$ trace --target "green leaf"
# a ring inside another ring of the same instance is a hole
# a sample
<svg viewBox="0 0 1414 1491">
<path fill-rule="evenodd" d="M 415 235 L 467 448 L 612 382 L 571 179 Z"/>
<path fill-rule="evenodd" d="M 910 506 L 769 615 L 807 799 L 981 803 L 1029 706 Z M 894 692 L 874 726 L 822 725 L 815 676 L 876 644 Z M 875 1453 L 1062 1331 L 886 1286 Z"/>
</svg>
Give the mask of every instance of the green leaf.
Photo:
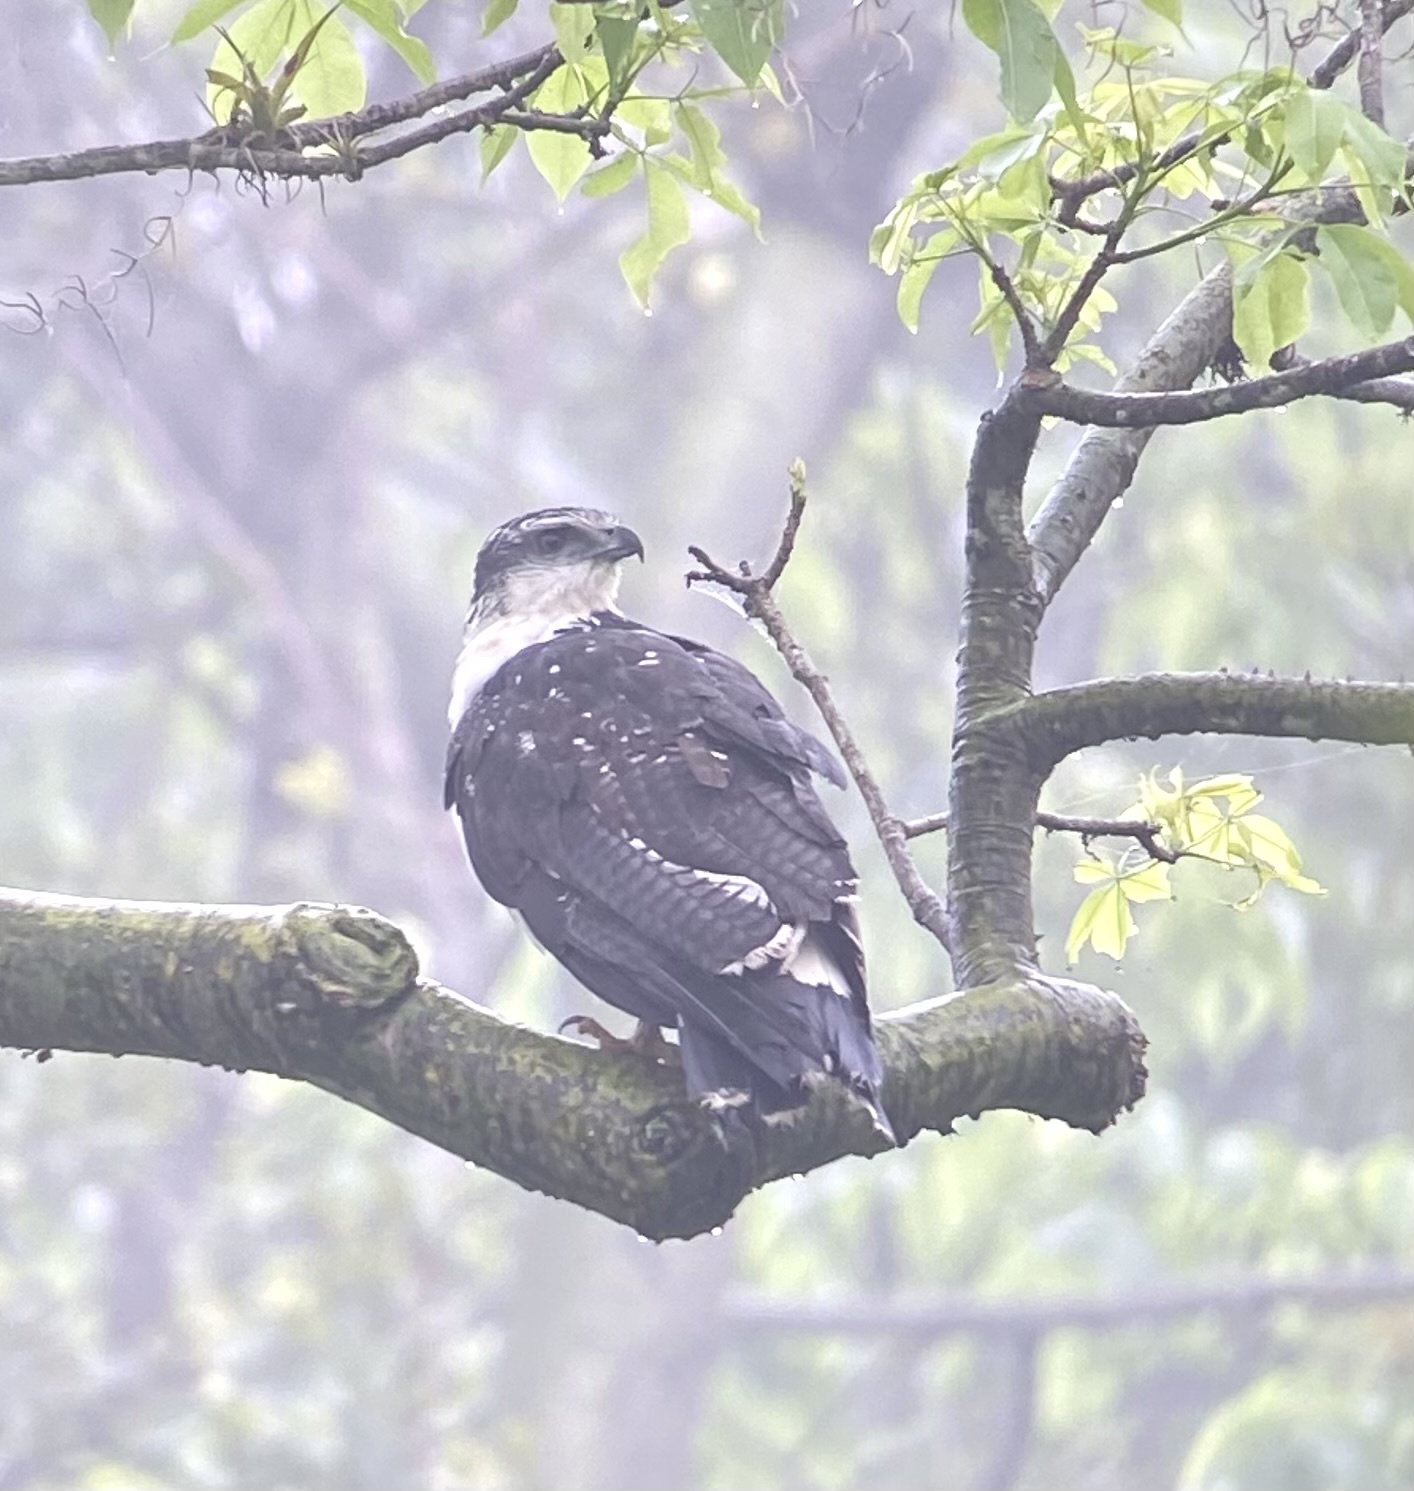
<svg viewBox="0 0 1414 1491">
<path fill-rule="evenodd" d="M 1321 226 L 1317 234 L 1320 263 L 1330 276 L 1345 314 L 1358 330 L 1371 337 L 1378 336 L 1390 326 L 1400 298 L 1394 270 L 1385 257 L 1373 250 L 1371 244 L 1381 242 L 1364 227 L 1351 224 Z"/>
<path fill-rule="evenodd" d="M 758 208 L 746 199 L 737 187 L 721 173 L 728 160 L 720 144 L 720 132 L 713 120 L 694 104 L 683 102 L 675 106 L 679 128 L 689 147 L 690 159 L 687 163 L 688 181 L 698 191 L 751 225 L 759 239 L 760 233 L 760 213 Z"/>
<path fill-rule="evenodd" d="M 963 19 L 973 34 L 999 57 L 1001 64 L 1001 99 L 1009 114 L 1020 123 L 1027 123 L 1048 103 L 1056 77 L 1059 45 L 1045 14 L 1033 0 L 963 0 Z"/>
<path fill-rule="evenodd" d="M 1251 262 L 1257 266 L 1250 275 L 1245 272 L 1252 266 L 1245 264 L 1234 279 L 1234 337 L 1245 358 L 1256 367 L 1265 368 L 1276 350 L 1294 344 L 1306 330 L 1310 321 L 1309 294 L 1309 270 L 1307 262 L 1293 253 L 1282 252 Z"/>
<path fill-rule="evenodd" d="M 755 86 L 770 52 L 784 36 L 784 0 L 692 0 L 693 16 L 711 46 L 736 76 L 749 86 Z"/>
<path fill-rule="evenodd" d="M 182 16 L 170 38 L 171 44 L 177 44 L 191 39 L 204 32 L 238 6 L 243 0 L 198 0 Z"/>
<path fill-rule="evenodd" d="M 611 161 L 585 178 L 581 185 L 581 195 L 592 198 L 602 198 L 618 192 L 632 181 L 639 170 L 642 157 L 630 150 L 625 150 Z"/>
<path fill-rule="evenodd" d="M 535 168 L 553 189 L 559 201 L 563 202 L 570 191 L 589 167 L 592 157 L 587 143 L 576 135 L 547 130 L 527 132 L 527 148 Z M 586 94 L 578 69 L 566 63 L 556 70 L 534 96 L 535 108 L 543 113 L 568 114 L 586 101 Z"/>
<path fill-rule="evenodd" d="M 360 109 L 366 98 L 366 76 L 362 60 L 346 24 L 335 14 L 323 23 L 293 81 L 292 91 L 307 108 L 312 118 L 326 118 Z M 318 22 L 325 8 L 316 12 L 311 0 L 299 0 L 311 25 Z"/>
<path fill-rule="evenodd" d="M 1182 0 L 1143 0 L 1145 8 L 1177 28 L 1182 28 Z"/>
<path fill-rule="evenodd" d="M 111 49 L 116 43 L 118 37 L 126 28 L 136 0 L 88 0 L 90 12 L 104 31 Z"/>
<path fill-rule="evenodd" d="M 1294 91 L 1287 102 L 1285 110 L 1285 148 L 1297 167 L 1311 184 L 1321 182 L 1345 135 L 1347 112 L 1345 105 L 1328 91 L 1307 88 Z"/>
<path fill-rule="evenodd" d="M 521 133 L 516 127 L 508 125 L 496 125 L 481 130 L 479 145 L 482 170 L 482 183 L 486 181 L 511 151 Z"/>
<path fill-rule="evenodd" d="M 670 101 L 662 98 L 640 96 L 625 98 L 616 111 L 616 116 L 619 122 L 641 131 L 645 146 L 652 146 L 664 143 L 672 136 L 672 110 Z"/>
<path fill-rule="evenodd" d="M 648 230 L 619 257 L 620 268 L 630 289 L 641 305 L 647 308 L 652 280 L 671 250 L 688 241 L 690 234 L 689 212 L 680 183 L 674 174 L 652 158 L 644 158 L 648 213 Z"/>
<path fill-rule="evenodd" d="M 569 4 L 551 3 L 550 16 L 561 55 L 568 61 L 578 62 L 592 46 L 595 30 L 595 19 L 591 5 L 585 4 Z"/>
<path fill-rule="evenodd" d="M 510 18 L 518 9 L 518 0 L 488 0 L 483 16 L 481 33 L 483 37 L 490 35 Z"/>
<path fill-rule="evenodd" d="M 435 66 L 427 44 L 404 29 L 402 12 L 394 0 L 343 0 L 344 7 L 364 22 L 399 55 L 415 76 L 425 85 L 434 81 L 436 74 Z"/>
<path fill-rule="evenodd" d="M 1074 74 L 1066 55 L 1057 45 L 1054 81 L 1055 89 L 1061 100 L 1067 117 L 1082 146 L 1089 148 L 1090 143 L 1085 115 L 1078 102 Z"/>
<path fill-rule="evenodd" d="M 1402 188 L 1405 178 L 1407 154 L 1405 145 L 1353 108 L 1345 107 L 1345 144 L 1364 167 L 1371 185 L 1393 191 Z"/>
<path fill-rule="evenodd" d="M 1414 267 L 1389 240 L 1373 229 L 1361 225 L 1343 224 L 1321 229 L 1321 235 L 1332 234 L 1336 240 L 1343 244 L 1347 256 L 1354 256 L 1357 262 L 1368 259 L 1380 262 L 1394 282 L 1396 301 L 1407 317 L 1414 322 Z"/>
<path fill-rule="evenodd" d="M 596 19 L 596 30 L 608 70 L 612 96 L 616 98 L 622 95 L 631 76 L 631 68 L 639 26 L 638 18 L 601 15 Z"/>
<path fill-rule="evenodd" d="M 943 256 L 930 253 L 914 260 L 904 271 L 900 278 L 896 301 L 899 317 L 908 331 L 915 334 L 918 330 L 921 300 L 924 293 Z"/>
</svg>

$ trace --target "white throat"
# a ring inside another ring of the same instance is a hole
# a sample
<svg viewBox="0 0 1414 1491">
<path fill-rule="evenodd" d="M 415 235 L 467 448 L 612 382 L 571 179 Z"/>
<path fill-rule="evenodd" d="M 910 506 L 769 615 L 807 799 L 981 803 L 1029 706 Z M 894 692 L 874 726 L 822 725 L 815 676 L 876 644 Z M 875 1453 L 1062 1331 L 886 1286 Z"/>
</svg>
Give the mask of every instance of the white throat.
<svg viewBox="0 0 1414 1491">
<path fill-rule="evenodd" d="M 596 612 L 617 613 L 614 603 L 619 586 L 620 564 L 591 562 L 550 568 L 529 568 L 506 575 L 496 591 L 473 604 L 453 673 L 448 718 L 453 730 L 482 687 L 507 661 L 526 648 L 548 640 L 558 631 L 586 620 Z"/>
</svg>

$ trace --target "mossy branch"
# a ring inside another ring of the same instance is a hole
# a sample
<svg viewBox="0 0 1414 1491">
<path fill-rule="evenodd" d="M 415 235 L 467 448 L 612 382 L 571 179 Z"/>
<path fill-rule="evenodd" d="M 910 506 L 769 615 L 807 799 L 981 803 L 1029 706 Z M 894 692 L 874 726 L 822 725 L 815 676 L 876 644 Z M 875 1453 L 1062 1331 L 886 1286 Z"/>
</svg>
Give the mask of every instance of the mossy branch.
<svg viewBox="0 0 1414 1491">
<path fill-rule="evenodd" d="M 684 1097 L 680 1073 L 632 1053 L 601 1051 L 514 1025 L 420 975 L 415 953 L 398 927 L 370 911 L 342 906 L 245 907 L 101 901 L 0 890 L 0 1046 L 158 1057 L 276 1074 L 317 1085 L 516 1183 L 593 1209 L 652 1238 L 688 1237 L 725 1223 L 746 1193 L 770 1181 L 880 1149 L 866 1118 L 828 1085 L 792 1120 L 757 1130 L 712 1119 Z M 1011 1107 L 1099 1131 L 1143 1090 L 1142 1034 L 1118 998 L 1087 986 L 1034 975 L 915 1005 L 879 1021 L 887 1109 L 901 1139 L 929 1130 L 947 1133 L 957 1117 Z"/>
<path fill-rule="evenodd" d="M 1155 738 L 1171 734 L 1210 733 L 1348 741 L 1366 745 L 1414 744 L 1414 685 L 1407 684 L 1212 672 L 1208 673 L 1166 673 L 1091 682 L 1041 693 L 992 718 L 998 729 L 1015 723 L 1028 741 L 1033 765 L 1046 773 L 1072 752 L 1122 739 Z"/>
</svg>

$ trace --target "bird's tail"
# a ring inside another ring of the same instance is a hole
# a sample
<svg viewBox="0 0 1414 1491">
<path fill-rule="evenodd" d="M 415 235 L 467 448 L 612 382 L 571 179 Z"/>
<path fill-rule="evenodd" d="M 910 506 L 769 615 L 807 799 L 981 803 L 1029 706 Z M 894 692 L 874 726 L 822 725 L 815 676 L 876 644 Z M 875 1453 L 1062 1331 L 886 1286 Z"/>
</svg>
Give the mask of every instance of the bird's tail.
<svg viewBox="0 0 1414 1491">
<path fill-rule="evenodd" d="M 838 1081 L 871 1113 L 876 1130 L 891 1143 L 898 1142 L 881 1102 L 882 1067 L 866 1014 L 832 988 L 806 983 L 769 969 L 753 977 L 712 980 L 711 987 L 696 989 L 694 1003 L 710 1012 L 710 1021 L 687 1016 L 680 1021 L 679 1038 L 689 1095 L 713 1108 L 746 1106 L 765 1117 L 799 1108 L 808 1101 L 811 1086 L 829 1078 Z"/>
</svg>

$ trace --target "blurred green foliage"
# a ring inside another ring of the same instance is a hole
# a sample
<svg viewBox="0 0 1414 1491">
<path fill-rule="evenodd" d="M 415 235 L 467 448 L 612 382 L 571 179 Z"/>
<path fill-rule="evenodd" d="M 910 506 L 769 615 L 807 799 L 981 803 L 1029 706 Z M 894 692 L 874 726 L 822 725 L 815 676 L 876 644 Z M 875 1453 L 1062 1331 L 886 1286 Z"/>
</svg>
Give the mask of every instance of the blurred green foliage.
<svg viewBox="0 0 1414 1491">
<path fill-rule="evenodd" d="M 1175 877 L 1180 899 L 1149 911 L 1120 968 L 1083 951 L 1080 969 L 1130 998 L 1153 1039 L 1151 1096 L 1102 1139 L 1003 1114 L 877 1162 L 851 1161 L 752 1198 L 724 1236 L 657 1248 L 463 1166 L 342 1103 L 275 1080 L 100 1058 L 0 1056 L 0 1488 L 660 1491 L 888 1487 L 1400 1488 L 1414 1471 L 1414 1299 L 1338 1309 L 1319 1299 L 1037 1333 L 747 1329 L 743 1290 L 790 1302 L 1028 1301 L 1414 1265 L 1414 998 L 1406 756 L 1332 746 L 1196 740 L 1097 752 L 1066 764 L 1045 801 L 1055 812 L 1117 813 L 1143 773 L 1255 774 L 1328 897 L 1273 896 L 1240 914 L 1220 873 Z M 713 114 L 769 241 L 712 212 L 664 267 L 651 321 L 623 290 L 613 254 L 642 230 L 642 207 L 620 195 L 554 210 L 521 151 L 482 188 L 476 150 L 449 145 L 374 179 L 266 206 L 227 183 L 83 182 L 9 196 L 2 298 L 35 294 L 45 335 L 9 338 L 0 386 L 0 871 L 8 882 L 93 894 L 223 900 L 352 899 L 405 920 L 435 975 L 516 1018 L 547 1025 L 587 1001 L 478 893 L 439 802 L 445 683 L 480 534 L 518 508 L 568 500 L 616 507 L 646 535 L 652 560 L 625 595 L 634 612 L 735 649 L 796 701 L 763 641 L 680 585 L 687 541 L 723 556 L 765 553 L 784 504 L 786 463 L 804 454 L 816 496 L 781 598 L 845 704 L 899 812 L 943 805 L 967 441 L 993 390 L 990 354 L 965 336 L 973 272 L 944 264 L 917 338 L 904 335 L 863 246 L 943 132 L 996 128 L 994 62 L 952 41 L 946 15 L 914 14 L 906 68 L 890 27 L 842 0 L 792 22 L 807 106 Z M 1147 667 L 1262 667 L 1398 676 L 1414 629 L 1414 533 L 1406 429 L 1378 410 L 1313 406 L 1156 438 L 1133 490 L 1057 602 L 1040 664 L 1046 684 Z M 16 0 L 0 142 L 7 156 L 202 127 L 189 58 L 152 52 L 180 18 L 174 5 L 111 61 L 62 5 Z M 860 854 L 876 1001 L 884 1009 L 945 992 L 943 962 L 900 905 L 855 803 L 837 804 Z M 1191 260 L 1138 271 L 1101 337 L 1120 363 L 1193 279 Z M 1073 842 L 1039 842 L 1036 891 L 1045 958 L 1057 967 L 1076 900 Z M 413 19 L 434 56 L 480 57 L 480 10 L 431 5 Z M 169 215 L 177 240 L 113 280 L 111 249 L 143 250 L 143 223 Z M 1246 44 L 1228 11 L 1187 17 L 1197 46 Z M 510 46 L 540 41 L 544 16 L 497 7 Z M 406 89 L 401 60 L 369 55 L 371 97 Z M 1070 438 L 1053 432 L 1038 458 L 1038 494 Z"/>
</svg>

